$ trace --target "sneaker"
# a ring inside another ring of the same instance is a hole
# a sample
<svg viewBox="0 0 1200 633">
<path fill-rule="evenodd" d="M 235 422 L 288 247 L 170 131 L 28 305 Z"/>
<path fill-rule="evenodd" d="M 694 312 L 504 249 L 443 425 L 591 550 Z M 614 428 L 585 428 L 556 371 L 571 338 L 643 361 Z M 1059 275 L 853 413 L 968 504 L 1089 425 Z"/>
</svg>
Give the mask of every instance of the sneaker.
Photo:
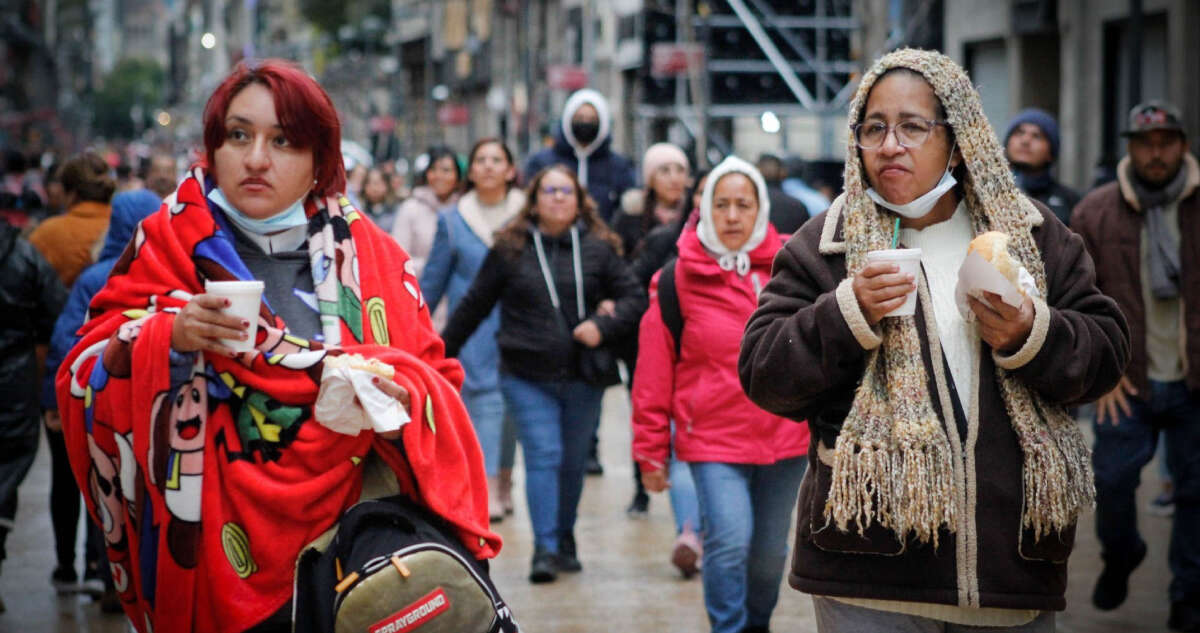
<svg viewBox="0 0 1200 633">
<path fill-rule="evenodd" d="M 702 554 L 702 544 L 694 532 L 686 528 L 675 540 L 670 561 L 681 573 L 685 579 L 689 579 L 698 573 L 700 569 L 699 564 Z"/>
<path fill-rule="evenodd" d="M 557 564 L 559 571 L 567 573 L 573 573 L 582 571 L 582 566 L 577 557 L 576 543 L 573 534 L 568 534 L 559 536 L 559 551 L 557 555 Z"/>
<path fill-rule="evenodd" d="M 1122 557 L 1114 555 L 1102 555 L 1105 559 L 1105 564 L 1102 572 L 1097 581 L 1093 594 L 1092 601 L 1096 608 L 1105 611 L 1115 609 L 1125 601 L 1128 591 L 1128 579 L 1131 574 L 1140 564 L 1146 556 L 1147 550 L 1145 542 L 1139 539 L 1137 548 L 1127 556 Z"/>
<path fill-rule="evenodd" d="M 1178 631 L 1188 633 L 1200 633 L 1200 607 L 1184 602 L 1173 602 L 1170 609 L 1170 613 L 1168 621 L 1168 627 L 1173 631 Z"/>
<path fill-rule="evenodd" d="M 505 516 L 505 511 L 500 499 L 500 485 L 498 477 L 488 477 L 488 508 L 490 521 L 493 523 L 498 523 L 502 522 Z"/>
<path fill-rule="evenodd" d="M 100 577 L 99 569 L 89 564 L 85 569 L 83 580 L 79 588 L 79 592 L 88 594 L 95 598 L 100 598 L 105 591 L 104 581 Z"/>
<path fill-rule="evenodd" d="M 649 496 L 644 492 L 637 492 L 629 505 L 626 509 L 627 516 L 634 519 L 643 519 L 647 517 L 648 511 Z"/>
<path fill-rule="evenodd" d="M 529 578 L 530 582 L 535 583 L 546 583 L 553 582 L 557 577 L 558 568 L 556 563 L 557 555 L 541 547 L 537 547 L 532 560 Z"/>
<path fill-rule="evenodd" d="M 53 572 L 51 578 L 51 583 L 58 594 L 65 594 L 78 592 L 80 588 L 78 581 L 78 577 L 74 569 L 70 567 L 58 567 Z"/>
<path fill-rule="evenodd" d="M 1164 490 L 1154 499 L 1150 503 L 1147 508 L 1147 513 L 1153 516 L 1164 517 L 1171 517 L 1174 513 L 1174 506 L 1173 489 L 1164 486 Z"/>
</svg>

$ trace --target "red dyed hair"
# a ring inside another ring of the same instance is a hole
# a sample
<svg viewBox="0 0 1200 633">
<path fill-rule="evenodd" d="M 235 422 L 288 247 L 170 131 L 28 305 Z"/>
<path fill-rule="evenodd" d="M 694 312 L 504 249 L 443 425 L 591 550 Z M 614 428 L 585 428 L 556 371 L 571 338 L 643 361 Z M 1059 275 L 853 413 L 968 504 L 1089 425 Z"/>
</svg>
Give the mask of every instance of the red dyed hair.
<svg viewBox="0 0 1200 633">
<path fill-rule="evenodd" d="M 259 83 L 271 92 L 275 105 L 276 115 L 287 141 L 299 149 L 313 149 L 315 186 L 313 192 L 321 196 L 337 195 L 345 191 L 346 177 L 340 145 L 340 124 L 336 110 L 329 96 L 303 69 L 291 62 L 279 59 L 267 59 L 248 64 L 241 61 L 214 92 L 206 104 L 203 117 L 204 130 L 203 135 L 208 166 L 214 165 L 214 152 L 225 142 L 226 132 L 225 119 L 230 104 L 234 97 L 250 84 Z"/>
</svg>

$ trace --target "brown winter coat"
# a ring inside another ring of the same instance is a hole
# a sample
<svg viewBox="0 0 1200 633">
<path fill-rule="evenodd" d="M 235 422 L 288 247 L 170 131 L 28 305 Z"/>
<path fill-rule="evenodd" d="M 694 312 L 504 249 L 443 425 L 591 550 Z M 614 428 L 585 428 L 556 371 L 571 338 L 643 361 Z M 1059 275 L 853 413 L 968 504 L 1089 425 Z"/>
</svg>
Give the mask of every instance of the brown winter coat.
<svg viewBox="0 0 1200 633">
<path fill-rule="evenodd" d="M 1131 334 L 1131 357 L 1126 374 L 1141 394 L 1149 393 L 1147 374 L 1146 313 L 1143 298 L 1140 272 L 1144 263 L 1141 259 L 1140 243 L 1145 218 L 1130 184 L 1131 164 L 1128 156 L 1118 164 L 1118 180 L 1093 190 L 1076 207 L 1072 215 L 1071 228 L 1080 234 L 1096 262 L 1097 285 L 1119 305 L 1128 322 Z M 1187 154 L 1183 168 L 1188 170 L 1188 177 L 1179 203 L 1178 216 L 1180 233 L 1181 289 L 1186 336 L 1181 336 L 1181 345 L 1185 340 L 1186 382 L 1191 390 L 1200 390 L 1200 167 L 1192 156 Z"/>
<path fill-rule="evenodd" d="M 947 367 L 932 368 L 929 349 L 930 334 L 919 304 L 916 319 L 931 393 L 938 393 L 938 380 L 947 383 L 954 411 L 945 412 L 937 396 L 930 399 L 940 419 L 956 424 L 963 443 L 953 446 L 955 459 L 963 460 L 962 479 L 954 484 L 966 489 L 967 504 L 952 534 L 943 527 L 937 547 L 910 539 L 906 544 L 876 522 L 861 537 L 853 525 L 847 533 L 825 523 L 823 513 L 831 482 L 830 455 L 864 372 L 871 335 L 848 285 L 839 199 L 830 210 L 807 222 L 776 257 L 772 276 L 746 329 L 739 361 L 740 380 L 751 399 L 764 409 L 797 421 L 808 419 L 814 438 L 809 451 L 810 467 L 800 489 L 795 545 L 789 582 L 797 590 L 819 595 L 922 602 L 973 607 L 1055 610 L 1065 609 L 1066 561 L 1073 544 L 1074 528 L 1033 540 L 1031 531 L 1021 530 L 1022 455 L 995 378 L 999 362 L 1050 402 L 1067 404 L 1096 399 L 1118 382 L 1128 357 L 1128 331 L 1117 305 L 1096 289 L 1093 264 L 1081 241 L 1039 203 L 1033 234 L 1045 262 L 1048 301 L 1035 300 L 1035 328 L 1025 346 L 1011 357 L 997 359 L 985 348 L 978 370 L 976 399 L 963 399 L 964 387 L 956 390 Z"/>
<path fill-rule="evenodd" d="M 71 287 L 81 271 L 93 262 L 92 248 L 108 228 L 112 208 L 106 203 L 88 201 L 75 204 L 63 215 L 50 218 L 41 223 L 30 235 L 29 240 L 53 267 L 66 287 Z"/>
</svg>

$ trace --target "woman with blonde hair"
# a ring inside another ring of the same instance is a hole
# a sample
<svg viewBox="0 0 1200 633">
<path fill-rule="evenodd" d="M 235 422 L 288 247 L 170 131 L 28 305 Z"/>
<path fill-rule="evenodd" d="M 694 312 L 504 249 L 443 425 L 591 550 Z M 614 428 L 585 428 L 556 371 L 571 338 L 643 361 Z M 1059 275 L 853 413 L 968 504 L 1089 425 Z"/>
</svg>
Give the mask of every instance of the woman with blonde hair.
<svg viewBox="0 0 1200 633">
<path fill-rule="evenodd" d="M 1083 245 L 1045 207 L 1020 194 L 967 73 L 941 53 L 903 49 L 880 58 L 863 77 L 850 108 L 844 192 L 825 213 L 805 224 L 776 257 L 772 276 L 747 327 L 738 363 L 742 384 L 753 401 L 791 419 L 808 419 L 814 436 L 809 455 L 811 466 L 801 486 L 790 585 L 813 596 L 819 631 L 957 631 L 984 626 L 1034 632 L 1054 631 L 1054 612 L 1064 610 L 1067 564 L 1078 516 L 1094 502 L 1089 448 L 1064 406 L 1095 399 L 1116 385 L 1129 355 L 1128 329 L 1116 303 L 1096 290 L 1094 266 Z M 1016 306 L 991 293 L 969 295 L 960 309 L 954 293 L 959 271 L 974 237 L 989 230 L 1005 233 L 1010 256 L 1026 270 Z M 921 249 L 918 274 L 905 274 L 893 262 L 871 262 L 867 253 L 892 248 L 896 239 L 901 247 Z M 915 292 L 916 315 L 887 316 Z"/>
</svg>

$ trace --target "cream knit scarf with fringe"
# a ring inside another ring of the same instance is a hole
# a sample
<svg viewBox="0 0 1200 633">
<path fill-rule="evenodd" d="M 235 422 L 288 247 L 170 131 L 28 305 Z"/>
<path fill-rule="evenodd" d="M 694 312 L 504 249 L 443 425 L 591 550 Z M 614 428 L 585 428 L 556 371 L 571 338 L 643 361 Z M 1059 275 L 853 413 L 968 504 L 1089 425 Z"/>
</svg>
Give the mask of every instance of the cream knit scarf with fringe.
<svg viewBox="0 0 1200 633">
<path fill-rule="evenodd" d="M 915 317 L 886 318 L 881 322 L 883 343 L 868 355 L 867 368 L 835 446 L 831 489 L 823 515 L 844 532 L 853 519 L 860 533 L 874 521 L 892 530 L 903 543 L 911 532 L 920 542 L 937 544 L 939 527 L 954 532 L 959 512 L 950 439 L 932 405 Z M 858 121 L 872 84 L 889 68 L 904 67 L 924 75 L 943 105 L 967 168 L 963 185 L 975 232 L 999 230 L 1010 235 L 1009 250 L 1034 277 L 1042 297 L 1047 296 L 1044 265 L 1031 231 L 1035 208 L 1017 189 L 995 135 L 983 113 L 980 97 L 962 68 L 938 52 L 904 49 L 883 56 L 864 76 L 849 110 L 849 122 Z M 1092 507 L 1095 496 L 1089 450 L 1079 429 L 1062 407 L 1047 402 L 1017 378 L 997 366 L 998 387 L 1024 455 L 1022 526 L 1033 530 L 1036 538 L 1070 527 L 1083 509 Z M 854 137 L 849 136 L 845 173 L 845 228 L 848 276 L 863 269 L 867 251 L 889 248 L 894 215 L 876 206 L 864 193 L 867 186 Z M 950 425 L 953 412 L 943 412 Z"/>
</svg>

